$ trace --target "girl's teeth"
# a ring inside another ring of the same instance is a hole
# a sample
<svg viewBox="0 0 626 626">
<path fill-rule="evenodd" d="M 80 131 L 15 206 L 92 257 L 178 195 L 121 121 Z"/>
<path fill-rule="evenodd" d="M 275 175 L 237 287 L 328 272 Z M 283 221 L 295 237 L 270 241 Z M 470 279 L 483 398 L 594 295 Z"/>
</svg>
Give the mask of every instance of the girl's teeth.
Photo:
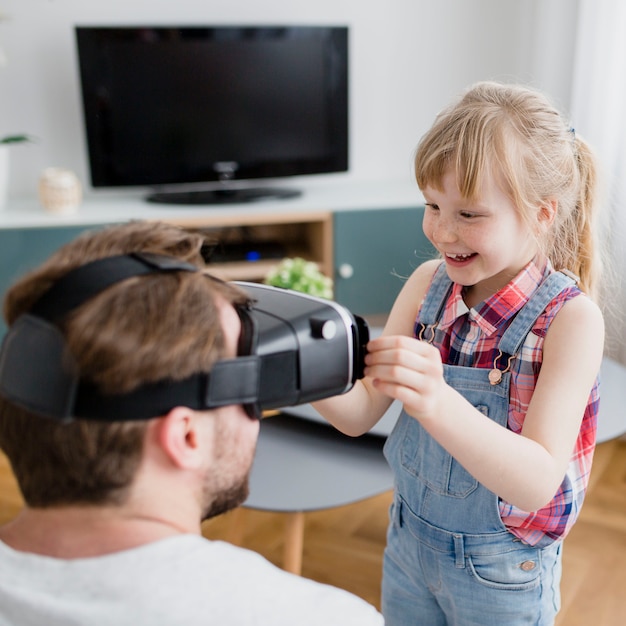
<svg viewBox="0 0 626 626">
<path fill-rule="evenodd" d="M 455 260 L 460 261 L 464 260 L 473 255 L 470 254 L 448 254 L 447 256 Z"/>
</svg>

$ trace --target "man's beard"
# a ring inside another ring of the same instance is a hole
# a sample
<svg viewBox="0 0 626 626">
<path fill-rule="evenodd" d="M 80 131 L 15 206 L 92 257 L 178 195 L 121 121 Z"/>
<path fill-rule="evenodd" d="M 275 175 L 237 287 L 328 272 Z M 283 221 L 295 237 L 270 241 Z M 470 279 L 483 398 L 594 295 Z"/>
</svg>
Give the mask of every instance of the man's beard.
<svg viewBox="0 0 626 626">
<path fill-rule="evenodd" d="M 255 453 L 255 446 L 252 440 L 247 447 L 244 440 L 237 437 L 237 433 L 233 434 L 232 428 L 227 428 L 225 422 L 221 421 L 217 423 L 216 434 L 216 453 L 213 463 L 207 468 L 203 486 L 202 501 L 203 521 L 229 511 L 241 505 L 247 498 L 249 494 L 249 478 Z"/>
<path fill-rule="evenodd" d="M 249 484 L 248 475 L 244 475 L 239 482 L 233 485 L 228 489 L 220 491 L 216 494 L 213 494 L 213 489 L 206 483 L 203 496 L 205 500 L 202 521 L 204 521 L 229 511 L 237 507 L 245 501 L 249 494 Z"/>
</svg>

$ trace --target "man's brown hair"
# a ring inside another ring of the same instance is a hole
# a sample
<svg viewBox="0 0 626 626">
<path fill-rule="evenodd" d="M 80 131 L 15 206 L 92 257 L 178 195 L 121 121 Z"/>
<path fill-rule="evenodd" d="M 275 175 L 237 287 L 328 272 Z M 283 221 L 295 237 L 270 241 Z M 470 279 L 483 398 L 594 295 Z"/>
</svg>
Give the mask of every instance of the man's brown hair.
<svg viewBox="0 0 626 626">
<path fill-rule="evenodd" d="M 216 300 L 222 298 L 233 304 L 245 301 L 245 295 L 231 285 L 208 279 L 205 271 L 156 273 L 127 279 L 108 288 L 67 315 L 60 325 L 70 351 L 78 363 L 82 378 L 94 383 L 104 393 L 129 392 L 141 385 L 167 378 L 179 380 L 198 372 L 207 372 L 223 355 L 224 340 Z M 141 459 L 146 421 L 103 423 L 81 419 L 65 423 L 37 415 L 15 406 L 0 396 L 0 446 L 8 456 L 26 503 L 34 508 L 75 504 L 114 504 L 122 502 Z M 88 262 L 115 255 L 143 252 L 173 256 L 203 269 L 205 265 L 201 252 L 205 237 L 167 224 L 152 222 L 133 222 L 83 234 L 62 248 L 40 267 L 18 281 L 7 293 L 4 303 L 4 317 L 10 327 L 21 314 L 28 312 L 36 300 L 67 272 Z"/>
</svg>

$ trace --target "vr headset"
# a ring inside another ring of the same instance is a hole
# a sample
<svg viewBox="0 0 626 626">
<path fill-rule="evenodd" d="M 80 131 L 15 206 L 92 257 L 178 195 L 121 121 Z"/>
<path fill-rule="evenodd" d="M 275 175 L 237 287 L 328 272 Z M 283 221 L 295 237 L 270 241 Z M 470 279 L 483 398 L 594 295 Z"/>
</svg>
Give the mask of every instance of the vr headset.
<svg viewBox="0 0 626 626">
<path fill-rule="evenodd" d="M 138 253 L 111 257 L 89 263 L 69 272 L 55 283 L 33 306 L 28 313 L 20 316 L 6 334 L 0 352 L 0 395 L 14 404 L 40 415 L 66 421 L 76 418 L 109 421 L 147 419 L 165 414 L 175 406 L 185 406 L 199 411 L 234 404 L 242 404 L 250 417 L 260 417 L 262 411 L 310 402 L 346 392 L 363 376 L 364 359 L 369 332 L 366 322 L 336 303 L 289 290 L 252 283 L 236 283 L 251 296 L 249 303 L 238 308 L 242 326 L 238 357 L 216 362 L 208 373 L 200 372 L 182 380 L 167 379 L 144 385 L 129 393 L 105 395 L 91 382 L 83 378 L 57 324 L 71 311 L 110 286 L 131 277 L 160 272 L 199 271 L 196 266 L 171 257 Z M 220 280 L 207 274 L 207 280 Z"/>
</svg>

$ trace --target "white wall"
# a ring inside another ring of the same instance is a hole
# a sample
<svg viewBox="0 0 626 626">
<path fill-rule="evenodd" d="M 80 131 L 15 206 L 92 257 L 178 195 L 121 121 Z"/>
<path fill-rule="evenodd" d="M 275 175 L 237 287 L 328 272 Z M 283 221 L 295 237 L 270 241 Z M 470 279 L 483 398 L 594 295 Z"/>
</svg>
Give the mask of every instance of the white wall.
<svg viewBox="0 0 626 626">
<path fill-rule="evenodd" d="M 10 15 L 11 20 L 0 23 L 0 44 L 9 58 L 8 66 L 0 69 L 0 135 L 23 131 L 39 137 L 37 144 L 12 147 L 11 194 L 34 194 L 41 169 L 53 165 L 74 169 L 86 185 L 88 180 L 80 107 L 73 26 L 77 24 L 176 23 L 263 23 L 346 24 L 351 30 L 351 168 L 348 176 L 356 180 L 406 178 L 410 175 L 411 154 L 421 134 L 428 128 L 436 112 L 464 87 L 477 80 L 490 79 L 538 82 L 532 67 L 545 68 L 545 58 L 538 54 L 535 40 L 541 33 L 536 26 L 539 4 L 555 6 L 571 0 L 390 0 L 381 3 L 364 0 L 236 0 L 162 0 L 0 0 L 0 12 Z M 564 93 L 568 97 L 568 84 L 551 85 Z"/>
</svg>

